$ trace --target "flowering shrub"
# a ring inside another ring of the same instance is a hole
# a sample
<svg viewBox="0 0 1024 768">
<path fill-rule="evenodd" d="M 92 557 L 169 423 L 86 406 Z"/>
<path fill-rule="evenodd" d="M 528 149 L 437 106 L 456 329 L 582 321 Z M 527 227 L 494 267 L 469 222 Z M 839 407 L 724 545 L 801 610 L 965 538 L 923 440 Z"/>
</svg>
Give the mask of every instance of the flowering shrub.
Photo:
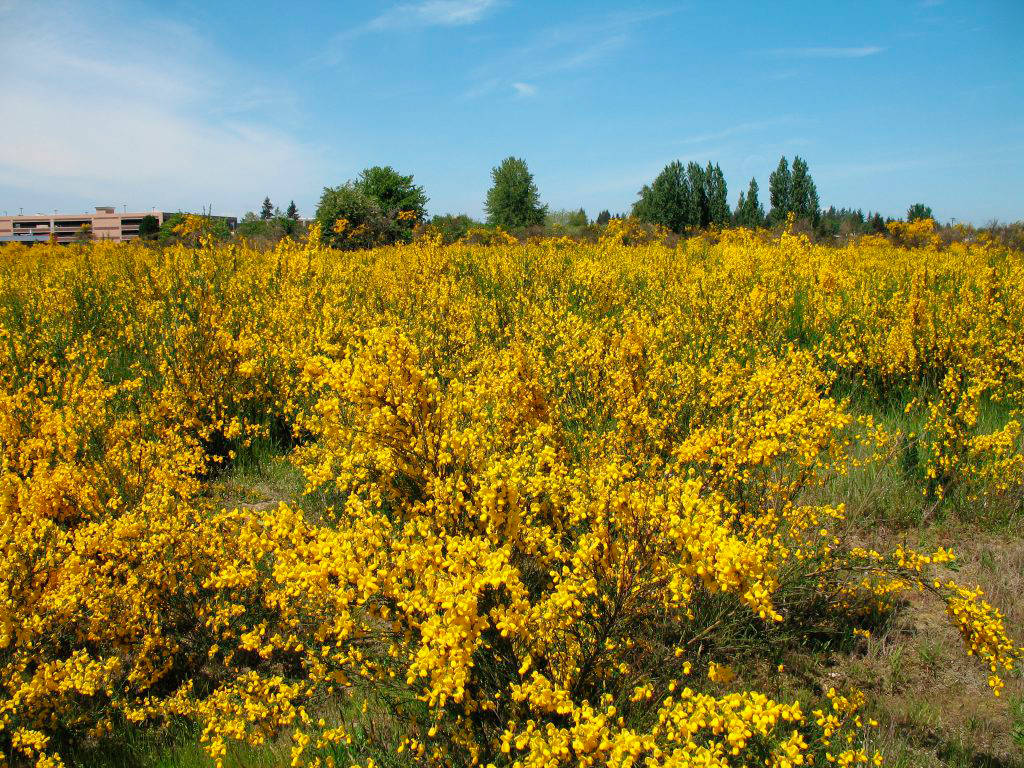
<svg viewBox="0 0 1024 768">
<path fill-rule="evenodd" d="M 863 695 L 829 689 L 821 704 L 778 700 L 741 682 L 729 628 L 741 625 L 762 644 L 814 613 L 867 636 L 866 615 L 894 610 L 903 595 L 921 590 L 942 601 L 968 652 L 987 666 L 995 694 L 1022 651 L 980 589 L 951 578 L 952 552 L 878 551 L 848 541 L 842 504 L 821 502 L 828 481 L 864 463 L 900 459 L 920 494 L 937 505 L 955 491 L 1021 505 L 1024 386 L 1024 258 L 988 244 L 897 248 L 877 238 L 837 250 L 816 247 L 794 233 L 773 242 L 744 229 L 668 248 L 658 236 L 615 221 L 596 245 L 493 237 L 484 246 L 423 239 L 414 245 L 341 253 L 320 247 L 318 234 L 265 251 L 211 243 L 154 251 L 130 243 L 77 249 L 7 247 L 0 251 L 0 742 L 7 763 L 55 767 L 75 744 L 100 742 L 125 728 L 191 721 L 210 755 L 220 762 L 232 743 L 291 739 L 293 764 L 320 766 L 378 754 L 430 765 L 857 765 L 881 761 L 864 747 Z M 266 509 L 221 510 L 203 490 L 206 479 L 260 443 L 284 449 L 306 478 L 306 496 Z M 921 427 L 903 434 L 854 409 L 850 392 L 881 406 L 899 402 Z"/>
</svg>

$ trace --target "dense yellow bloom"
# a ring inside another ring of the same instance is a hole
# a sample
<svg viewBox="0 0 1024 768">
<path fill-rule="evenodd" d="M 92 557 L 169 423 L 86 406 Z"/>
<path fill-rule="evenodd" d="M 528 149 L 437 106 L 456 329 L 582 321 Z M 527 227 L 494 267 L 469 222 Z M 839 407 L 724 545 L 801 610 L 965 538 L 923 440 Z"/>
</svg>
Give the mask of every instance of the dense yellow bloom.
<svg viewBox="0 0 1024 768">
<path fill-rule="evenodd" d="M 1022 652 L 982 592 L 948 579 L 950 553 L 855 548 L 842 533 L 843 505 L 822 502 L 827 483 L 865 463 L 903 462 L 918 491 L 935 505 L 950 495 L 1018 498 L 1024 475 L 1024 258 L 984 243 L 940 249 L 928 226 L 915 224 L 895 232 L 912 250 L 873 237 L 843 249 L 820 248 L 789 232 L 775 241 L 738 229 L 665 246 L 665 233 L 616 219 L 594 245 L 558 239 L 521 244 L 500 231 L 446 248 L 435 241 L 345 254 L 287 240 L 266 253 L 238 244 L 154 251 L 138 244 L 0 249 L 0 747 L 9 760 L 59 766 L 62 739 L 96 741 L 124 722 L 142 725 L 185 717 L 198 724 L 205 748 L 220 761 L 233 739 L 259 745 L 286 734 L 293 765 L 331 765 L 332 747 L 360 742 L 429 764 L 676 766 L 878 764 L 861 746 L 860 694 L 832 691 L 819 710 L 742 689 L 742 665 L 709 647 L 730 621 L 766 638 L 796 615 L 800 598 L 847 617 L 892 606 L 908 590 L 934 593 L 998 690 Z M 305 480 L 305 496 L 265 508 L 221 509 L 206 494 L 206 479 L 268 442 L 285 449 Z M 880 401 L 906 392 L 915 429 L 905 434 L 856 409 L 849 392 Z M 374 728 L 377 709 L 407 729 Z"/>
</svg>

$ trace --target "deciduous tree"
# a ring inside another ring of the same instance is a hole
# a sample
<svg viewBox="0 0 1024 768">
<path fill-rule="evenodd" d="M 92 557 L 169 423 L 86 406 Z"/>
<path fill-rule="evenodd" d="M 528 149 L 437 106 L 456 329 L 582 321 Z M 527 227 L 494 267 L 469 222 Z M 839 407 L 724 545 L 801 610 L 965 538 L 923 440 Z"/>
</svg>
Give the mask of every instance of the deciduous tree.
<svg viewBox="0 0 1024 768">
<path fill-rule="evenodd" d="M 343 249 L 368 248 L 395 241 L 398 235 L 391 220 L 384 215 L 377 200 L 364 193 L 355 182 L 351 181 L 336 187 L 328 187 L 323 190 L 316 213 L 316 221 L 320 224 L 322 240 L 330 246 Z"/>
</svg>

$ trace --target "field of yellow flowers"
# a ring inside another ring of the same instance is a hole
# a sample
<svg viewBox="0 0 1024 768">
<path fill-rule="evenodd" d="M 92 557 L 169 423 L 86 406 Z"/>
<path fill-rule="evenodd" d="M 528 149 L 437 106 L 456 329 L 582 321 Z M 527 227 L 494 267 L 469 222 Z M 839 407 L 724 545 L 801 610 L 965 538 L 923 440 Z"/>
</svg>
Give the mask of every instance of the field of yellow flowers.
<svg viewBox="0 0 1024 768">
<path fill-rule="evenodd" d="M 986 679 L 972 695 L 1000 695 L 1019 685 L 1022 635 L 958 568 L 954 547 L 881 546 L 849 521 L 842 489 L 874 477 L 897 477 L 921 524 L 959 507 L 1018 521 L 1024 513 L 1024 255 L 984 241 L 940 247 L 925 224 L 837 249 L 737 229 L 668 246 L 615 219 L 597 244 L 552 239 L 443 246 L 429 241 L 356 253 L 324 249 L 316 236 L 261 251 L 239 243 L 153 249 L 139 244 L 0 248 L 0 765 L 60 766 L 133 734 L 187 732 L 219 766 L 242 744 L 285 746 L 291 765 L 700 766 L 876 765 L 883 761 L 867 695 L 817 680 L 802 697 L 781 698 L 743 670 L 757 668 L 780 675 L 792 650 L 828 646 L 856 656 L 912 601 L 937 605 Z M 276 505 L 225 507 L 208 490 L 219 476 L 270 451 L 283 454 L 303 477 L 304 490 Z"/>
</svg>

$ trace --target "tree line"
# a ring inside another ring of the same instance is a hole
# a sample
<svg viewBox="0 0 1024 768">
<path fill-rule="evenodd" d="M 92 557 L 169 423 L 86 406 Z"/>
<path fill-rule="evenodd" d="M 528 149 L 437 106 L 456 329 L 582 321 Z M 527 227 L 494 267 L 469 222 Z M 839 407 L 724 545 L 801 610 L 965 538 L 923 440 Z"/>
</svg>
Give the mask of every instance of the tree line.
<svg viewBox="0 0 1024 768">
<path fill-rule="evenodd" d="M 477 221 L 466 214 L 426 216 L 427 194 L 411 174 L 403 174 L 388 165 L 365 168 L 355 179 L 324 189 L 312 220 L 319 224 L 322 240 L 331 247 L 357 249 L 411 241 L 418 232 L 430 232 L 450 243 L 490 227 L 521 234 L 592 236 L 614 218 L 607 208 L 591 220 L 583 209 L 551 211 L 541 200 L 539 190 L 525 160 L 509 156 L 491 170 L 491 184 L 484 203 L 485 221 Z M 749 228 L 778 227 L 791 219 L 821 239 L 886 232 L 888 221 L 881 214 L 845 208 L 821 208 L 818 192 L 807 162 L 801 156 L 782 157 L 769 178 L 767 211 L 755 177 L 739 195 L 735 208 L 730 207 L 727 182 L 719 164 L 672 161 L 648 184 L 642 185 L 628 215 L 681 235 L 708 229 L 740 226 Z M 267 196 L 257 212 L 248 212 L 239 223 L 236 234 L 254 240 L 273 241 L 302 232 L 305 224 L 293 200 L 283 213 Z M 933 217 L 929 207 L 917 202 L 907 211 L 907 220 Z M 172 240 L 175 222 L 168 220 L 154 237 L 162 242 Z"/>
<path fill-rule="evenodd" d="M 806 161 L 796 155 L 791 167 L 787 158 L 783 156 L 769 178 L 770 208 L 767 215 L 759 197 L 759 187 L 755 178 L 751 178 L 747 190 L 740 193 L 736 208 L 730 211 L 726 181 L 718 164 L 708 163 L 704 168 L 692 161 L 685 168 L 679 160 L 669 163 L 650 185 L 645 185 L 638 194 L 639 198 L 633 205 L 632 213 L 640 220 L 659 225 L 677 233 L 731 225 L 755 228 L 785 222 L 791 213 L 796 219 L 817 223 L 820 215 L 818 194 Z"/>
</svg>

